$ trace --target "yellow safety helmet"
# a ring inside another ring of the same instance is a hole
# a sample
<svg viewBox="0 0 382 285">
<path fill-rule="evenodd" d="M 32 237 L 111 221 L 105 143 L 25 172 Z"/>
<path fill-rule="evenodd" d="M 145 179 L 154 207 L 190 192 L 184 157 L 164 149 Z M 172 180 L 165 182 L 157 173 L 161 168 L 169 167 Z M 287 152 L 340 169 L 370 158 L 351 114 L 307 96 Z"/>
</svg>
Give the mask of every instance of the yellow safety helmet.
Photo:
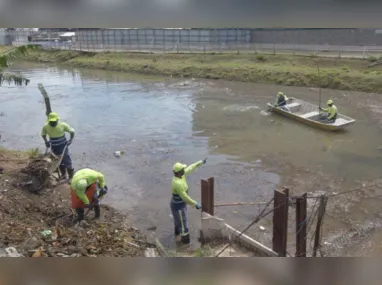
<svg viewBox="0 0 382 285">
<path fill-rule="evenodd" d="M 333 103 L 333 101 L 332 100 L 328 100 L 327 103 L 327 105 L 332 105 Z"/>
<path fill-rule="evenodd" d="M 59 117 L 57 113 L 55 112 L 51 112 L 48 116 L 48 122 L 55 122 L 59 120 Z"/>
<path fill-rule="evenodd" d="M 179 162 L 178 162 L 176 163 L 175 163 L 173 167 L 173 171 L 176 173 L 187 167 L 188 166 Z"/>
<path fill-rule="evenodd" d="M 278 95 L 284 95 L 283 92 L 278 92 L 277 96 Z"/>
</svg>

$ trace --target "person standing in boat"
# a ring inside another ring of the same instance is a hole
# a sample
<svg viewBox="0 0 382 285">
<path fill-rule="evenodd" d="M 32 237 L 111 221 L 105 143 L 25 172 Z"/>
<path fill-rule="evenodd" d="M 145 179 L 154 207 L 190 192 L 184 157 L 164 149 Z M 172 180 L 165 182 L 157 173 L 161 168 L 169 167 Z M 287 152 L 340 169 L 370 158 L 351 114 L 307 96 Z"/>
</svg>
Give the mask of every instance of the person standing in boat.
<svg viewBox="0 0 382 285">
<path fill-rule="evenodd" d="M 276 98 L 275 105 L 273 106 L 278 107 L 279 107 L 287 111 L 289 111 L 289 110 L 286 106 L 288 99 L 288 97 L 282 92 L 278 92 Z"/>
<path fill-rule="evenodd" d="M 327 104 L 328 106 L 328 108 L 323 108 L 319 107 L 320 110 L 326 112 L 325 114 L 321 114 L 320 116 L 320 120 L 329 123 L 334 123 L 336 120 L 338 112 L 337 108 L 334 104 L 333 100 L 328 100 Z"/>
</svg>

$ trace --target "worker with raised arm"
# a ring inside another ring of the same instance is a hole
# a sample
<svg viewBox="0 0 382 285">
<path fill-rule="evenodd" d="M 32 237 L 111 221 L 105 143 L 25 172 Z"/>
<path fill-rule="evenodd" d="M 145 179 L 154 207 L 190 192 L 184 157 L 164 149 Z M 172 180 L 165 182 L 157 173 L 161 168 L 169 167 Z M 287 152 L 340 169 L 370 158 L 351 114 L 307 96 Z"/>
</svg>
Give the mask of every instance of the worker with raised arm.
<svg viewBox="0 0 382 285">
<path fill-rule="evenodd" d="M 100 206 L 99 199 L 107 193 L 108 189 L 105 183 L 104 175 L 100 172 L 87 168 L 79 170 L 74 174 L 71 184 L 72 208 L 76 210 L 77 214 L 77 221 L 84 220 L 84 212 L 85 208 L 95 211 L 95 219 L 100 219 Z"/>
<path fill-rule="evenodd" d="M 63 180 L 67 178 L 66 172 L 68 171 L 69 179 L 73 178 L 74 170 L 72 167 L 72 163 L 68 147 L 72 142 L 75 134 L 75 130 L 66 123 L 59 121 L 60 119 L 57 113 L 51 112 L 48 116 L 47 123 L 42 127 L 41 135 L 44 141 L 47 148 L 51 147 L 52 153 L 58 156 L 64 155 L 62 161 L 59 167 L 61 174 Z M 70 138 L 68 142 L 66 138 L 65 133 L 70 133 Z M 48 142 L 47 136 L 49 136 L 49 140 Z"/>
<path fill-rule="evenodd" d="M 319 109 L 327 113 L 325 114 L 321 114 L 320 119 L 320 120 L 324 121 L 328 123 L 334 123 L 336 120 L 338 112 L 337 108 L 334 104 L 333 100 L 328 100 L 327 102 L 328 108 L 323 108 L 319 107 Z"/>
<path fill-rule="evenodd" d="M 188 226 L 187 219 L 187 204 L 199 210 L 202 206 L 188 195 L 188 189 L 187 176 L 193 172 L 196 168 L 206 163 L 207 159 L 205 159 L 197 162 L 188 166 L 178 162 L 174 164 L 173 169 L 174 176 L 172 182 L 172 197 L 170 205 L 174 221 L 174 232 L 176 241 L 181 241 L 186 244 L 190 243 L 190 239 Z"/>
<path fill-rule="evenodd" d="M 277 107 L 281 107 L 286 105 L 287 103 L 288 98 L 287 97 L 283 92 L 278 92 L 276 98 L 276 100 L 274 106 Z"/>
</svg>

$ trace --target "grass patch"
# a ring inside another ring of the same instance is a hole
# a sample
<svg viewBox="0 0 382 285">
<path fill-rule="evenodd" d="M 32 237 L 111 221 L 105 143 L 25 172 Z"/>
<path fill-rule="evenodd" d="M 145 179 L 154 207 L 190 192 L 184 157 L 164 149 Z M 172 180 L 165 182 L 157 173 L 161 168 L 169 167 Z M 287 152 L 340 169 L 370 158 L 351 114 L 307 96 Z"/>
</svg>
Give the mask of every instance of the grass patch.
<svg viewBox="0 0 382 285">
<path fill-rule="evenodd" d="M 14 158 L 25 159 L 29 158 L 28 152 L 19 150 L 13 150 L 2 147 L 0 147 L 0 158 L 3 157 L 10 157 Z"/>
<path fill-rule="evenodd" d="M 30 148 L 32 149 L 28 149 L 27 152 L 29 158 L 31 159 L 35 158 L 39 156 L 40 152 L 38 148 Z"/>
<path fill-rule="evenodd" d="M 195 250 L 194 254 L 192 255 L 195 257 L 212 257 L 214 252 L 213 251 L 209 246 L 205 246 L 201 247 Z"/>
<path fill-rule="evenodd" d="M 44 50 L 29 53 L 24 59 L 41 62 L 63 63 L 69 66 L 103 69 L 136 73 L 180 77 L 187 77 L 230 80 L 235 81 L 263 83 L 273 83 L 283 85 L 317 87 L 382 93 L 382 79 L 380 75 L 382 66 L 368 67 L 372 59 L 357 59 L 327 58 L 315 56 L 267 55 L 251 54 L 247 53 L 233 54 L 218 53 L 214 54 L 190 54 L 172 53 L 160 54 L 117 52 L 106 52 L 100 53 L 68 51 Z M 317 69 L 318 64 L 320 69 L 319 75 Z"/>
</svg>

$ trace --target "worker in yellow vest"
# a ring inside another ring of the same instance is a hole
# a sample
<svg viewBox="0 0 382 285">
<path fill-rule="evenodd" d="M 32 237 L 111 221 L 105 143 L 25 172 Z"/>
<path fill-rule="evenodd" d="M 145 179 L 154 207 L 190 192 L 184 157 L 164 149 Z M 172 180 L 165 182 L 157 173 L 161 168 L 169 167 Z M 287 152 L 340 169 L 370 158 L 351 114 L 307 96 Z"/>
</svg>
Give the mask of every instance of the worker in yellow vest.
<svg viewBox="0 0 382 285">
<path fill-rule="evenodd" d="M 72 161 L 69 152 L 68 147 L 72 142 L 76 131 L 65 122 L 60 122 L 58 114 L 52 111 L 48 116 L 48 120 L 46 124 L 42 127 L 41 135 L 44 141 L 47 148 L 51 147 L 52 153 L 58 156 L 64 155 L 62 161 L 59 167 L 62 177 L 62 179 L 67 179 L 66 172 L 67 170 L 70 180 L 73 176 L 74 170 L 72 166 Z M 70 137 L 69 142 L 66 138 L 65 133 L 69 133 Z M 49 140 L 48 142 L 47 136 L 49 136 Z"/>
</svg>

